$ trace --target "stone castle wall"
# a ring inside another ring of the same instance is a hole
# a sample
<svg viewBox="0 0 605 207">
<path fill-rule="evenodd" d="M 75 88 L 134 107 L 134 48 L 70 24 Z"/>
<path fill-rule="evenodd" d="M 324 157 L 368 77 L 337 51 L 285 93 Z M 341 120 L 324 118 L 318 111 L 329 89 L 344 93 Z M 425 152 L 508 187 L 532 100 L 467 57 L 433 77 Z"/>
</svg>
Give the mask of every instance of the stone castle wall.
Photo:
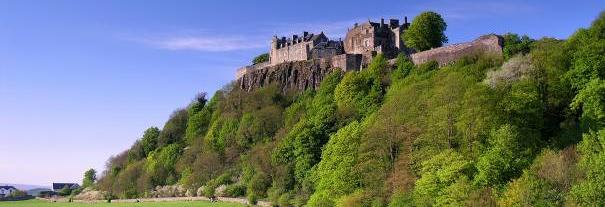
<svg viewBox="0 0 605 207">
<path fill-rule="evenodd" d="M 308 42 L 301 42 L 296 44 L 284 46 L 284 47 L 273 49 L 270 54 L 271 64 L 275 65 L 281 63 L 291 61 L 298 61 L 305 60 L 309 59 L 309 52 L 312 47 L 313 49 L 313 40 Z"/>
<path fill-rule="evenodd" d="M 251 71 L 266 67 L 272 64 L 268 61 L 266 62 L 260 63 L 253 65 L 247 66 L 237 69 L 236 74 L 236 79 L 239 79 Z"/>
<path fill-rule="evenodd" d="M 470 56 L 478 54 L 492 54 L 502 56 L 502 38 L 499 36 L 491 34 L 493 35 L 488 35 L 482 36 L 472 42 L 460 43 L 433 49 L 425 51 L 412 54 L 411 57 L 412 60 L 416 65 L 425 63 L 429 61 L 437 61 L 441 67 L 453 62 L 456 60 L 465 56 Z"/>
<path fill-rule="evenodd" d="M 360 54 L 343 54 L 336 56 L 332 57 L 331 62 L 331 66 L 335 68 L 339 68 L 345 72 L 350 71 L 357 71 L 361 69 L 362 61 L 362 55 Z"/>
</svg>

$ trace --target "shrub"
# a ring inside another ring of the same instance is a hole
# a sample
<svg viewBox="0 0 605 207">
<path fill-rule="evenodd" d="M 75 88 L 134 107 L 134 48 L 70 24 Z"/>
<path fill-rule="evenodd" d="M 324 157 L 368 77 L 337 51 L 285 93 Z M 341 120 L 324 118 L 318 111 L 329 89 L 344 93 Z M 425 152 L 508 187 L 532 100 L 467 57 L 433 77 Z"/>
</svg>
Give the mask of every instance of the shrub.
<svg viewBox="0 0 605 207">
<path fill-rule="evenodd" d="M 491 71 L 487 73 L 487 77 L 483 82 L 488 85 L 492 88 L 496 88 L 496 86 L 500 85 L 509 86 L 515 81 L 528 78 L 534 70 L 534 68 L 531 63 L 529 56 L 523 56 L 519 55 L 511 58 L 503 64 L 500 70 Z"/>
<path fill-rule="evenodd" d="M 233 185 L 228 185 L 226 189 L 225 188 L 225 193 L 227 196 L 234 197 L 238 197 L 245 196 L 246 192 L 246 186 L 242 184 L 231 184 Z"/>
</svg>

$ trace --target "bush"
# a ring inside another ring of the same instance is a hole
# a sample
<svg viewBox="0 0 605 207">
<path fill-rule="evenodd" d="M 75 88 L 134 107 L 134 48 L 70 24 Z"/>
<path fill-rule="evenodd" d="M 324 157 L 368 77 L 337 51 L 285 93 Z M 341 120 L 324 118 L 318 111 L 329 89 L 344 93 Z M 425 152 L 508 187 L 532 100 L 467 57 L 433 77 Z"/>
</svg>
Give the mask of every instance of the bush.
<svg viewBox="0 0 605 207">
<path fill-rule="evenodd" d="M 487 77 L 483 82 L 488 85 L 492 88 L 496 88 L 497 85 L 510 86 L 514 82 L 521 79 L 525 79 L 529 78 L 534 69 L 528 56 L 523 56 L 519 55 L 511 58 L 503 64 L 500 70 L 497 70 L 488 72 Z"/>
<path fill-rule="evenodd" d="M 268 61 L 269 61 L 269 55 L 268 53 L 264 53 L 260 55 L 259 55 L 254 58 L 252 62 L 253 64 L 254 65 Z"/>
<path fill-rule="evenodd" d="M 247 196 L 248 202 L 253 205 L 256 205 L 258 201 L 258 196 L 254 193 L 249 193 Z"/>
<path fill-rule="evenodd" d="M 245 196 L 246 192 L 246 186 L 242 184 L 231 184 L 233 185 L 228 185 L 226 189 L 225 190 L 225 194 L 230 197 L 238 197 Z"/>
</svg>

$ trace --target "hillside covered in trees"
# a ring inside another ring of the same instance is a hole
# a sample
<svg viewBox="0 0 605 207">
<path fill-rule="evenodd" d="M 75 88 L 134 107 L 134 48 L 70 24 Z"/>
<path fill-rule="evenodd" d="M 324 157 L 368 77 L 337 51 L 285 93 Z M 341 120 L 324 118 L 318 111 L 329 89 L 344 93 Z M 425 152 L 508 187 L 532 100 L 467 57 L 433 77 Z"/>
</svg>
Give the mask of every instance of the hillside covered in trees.
<svg viewBox="0 0 605 207">
<path fill-rule="evenodd" d="M 401 54 L 392 69 L 381 55 L 377 56 L 369 66 L 359 72 L 334 72 L 325 78 L 317 91 L 284 93 L 272 85 L 247 93 L 230 84 L 218 91 L 208 100 L 205 93 L 199 94 L 191 104 L 174 112 L 162 128 L 150 127 L 129 150 L 111 158 L 95 187 L 119 198 L 150 197 L 156 186 L 181 185 L 190 195 L 247 197 L 250 201 L 267 200 L 278 206 L 410 206 L 604 206 L 605 200 L 605 12 L 587 28 L 580 29 L 566 40 L 544 38 L 536 40 L 512 34 L 504 35 L 504 57 L 484 56 L 467 57 L 439 69 L 434 61 L 416 66 Z"/>
</svg>

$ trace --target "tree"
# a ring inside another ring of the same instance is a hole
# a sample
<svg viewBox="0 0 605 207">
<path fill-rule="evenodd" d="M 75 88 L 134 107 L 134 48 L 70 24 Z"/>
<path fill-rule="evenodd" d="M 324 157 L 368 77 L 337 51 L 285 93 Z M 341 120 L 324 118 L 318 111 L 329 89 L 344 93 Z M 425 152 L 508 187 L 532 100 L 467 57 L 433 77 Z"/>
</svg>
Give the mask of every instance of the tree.
<svg viewBox="0 0 605 207">
<path fill-rule="evenodd" d="M 269 61 L 269 55 L 268 53 L 264 53 L 260 55 L 259 55 L 254 58 L 252 62 L 253 64 L 254 65 L 268 61 Z"/>
<path fill-rule="evenodd" d="M 356 121 L 340 129 L 336 134 L 331 136 L 329 141 L 324 148 L 322 152 L 322 158 L 314 172 L 314 179 L 316 179 L 316 192 L 310 197 L 309 206 L 319 206 L 318 202 L 326 199 L 332 202 L 336 201 L 339 197 L 353 192 L 359 185 L 359 175 L 355 171 L 355 166 L 357 162 L 357 153 L 360 141 L 361 133 L 363 126 Z"/>
<path fill-rule="evenodd" d="M 64 185 L 64 186 L 59 192 L 60 195 L 62 196 L 66 196 L 71 194 L 72 190 L 69 185 Z"/>
<path fill-rule="evenodd" d="M 170 144 L 177 143 L 181 143 L 184 141 L 187 125 L 188 118 L 188 114 L 187 110 L 183 109 L 179 109 L 174 112 L 169 119 L 165 124 L 158 137 L 158 147 L 163 147 Z"/>
<path fill-rule="evenodd" d="M 521 136 L 517 127 L 515 127 L 507 124 L 502 126 L 497 130 L 493 130 L 489 141 L 492 147 L 479 157 L 477 164 L 478 174 L 475 178 L 475 182 L 481 185 L 501 185 L 518 176 L 522 173 L 523 168 L 527 166 L 531 161 L 530 156 L 531 155 L 521 142 L 525 137 Z"/>
<path fill-rule="evenodd" d="M 605 205 L 605 168 L 602 167 L 605 165 L 605 128 L 597 132 L 593 131 L 585 134 L 581 142 L 578 147 L 582 157 L 579 163 L 579 167 L 586 173 L 585 178 L 572 187 L 571 192 L 571 199 L 579 205 L 577 206 L 601 206 Z"/>
<path fill-rule="evenodd" d="M 505 59 L 508 59 L 518 54 L 524 55 L 529 53 L 531 48 L 530 47 L 534 41 L 534 40 L 530 38 L 526 35 L 521 36 L 520 38 L 518 34 L 510 33 L 506 33 L 503 37 L 504 41 L 503 42 L 503 54 Z"/>
<path fill-rule="evenodd" d="M 402 53 L 398 55 L 396 63 L 397 67 L 391 74 L 391 82 L 395 82 L 402 79 L 406 77 L 411 73 L 414 68 L 414 65 L 412 61 L 407 56 Z"/>
<path fill-rule="evenodd" d="M 90 187 L 91 186 L 95 183 L 97 179 L 96 175 L 96 171 L 92 168 L 88 170 L 84 173 L 84 176 L 82 184 L 82 188 Z"/>
<path fill-rule="evenodd" d="M 460 154 L 455 151 L 448 149 L 434 156 L 421 164 L 420 177 L 416 182 L 416 187 L 413 195 L 415 200 L 416 206 L 463 206 L 464 202 L 472 189 L 469 178 L 473 171 L 472 162 L 468 161 Z"/>
<path fill-rule="evenodd" d="M 442 46 L 443 44 L 448 42 L 448 40 L 444 33 L 447 27 L 447 25 L 442 17 L 437 13 L 430 11 L 428 12 L 424 12 L 419 15 L 415 17 L 410 26 L 403 34 L 403 39 L 406 45 L 418 51 L 422 51 Z"/>
<path fill-rule="evenodd" d="M 160 130 L 156 127 L 151 127 L 146 130 L 145 131 L 143 136 L 141 140 L 141 144 L 144 152 L 144 155 L 147 156 L 148 154 L 156 149 L 158 144 L 158 138 L 160 134 Z"/>
</svg>

